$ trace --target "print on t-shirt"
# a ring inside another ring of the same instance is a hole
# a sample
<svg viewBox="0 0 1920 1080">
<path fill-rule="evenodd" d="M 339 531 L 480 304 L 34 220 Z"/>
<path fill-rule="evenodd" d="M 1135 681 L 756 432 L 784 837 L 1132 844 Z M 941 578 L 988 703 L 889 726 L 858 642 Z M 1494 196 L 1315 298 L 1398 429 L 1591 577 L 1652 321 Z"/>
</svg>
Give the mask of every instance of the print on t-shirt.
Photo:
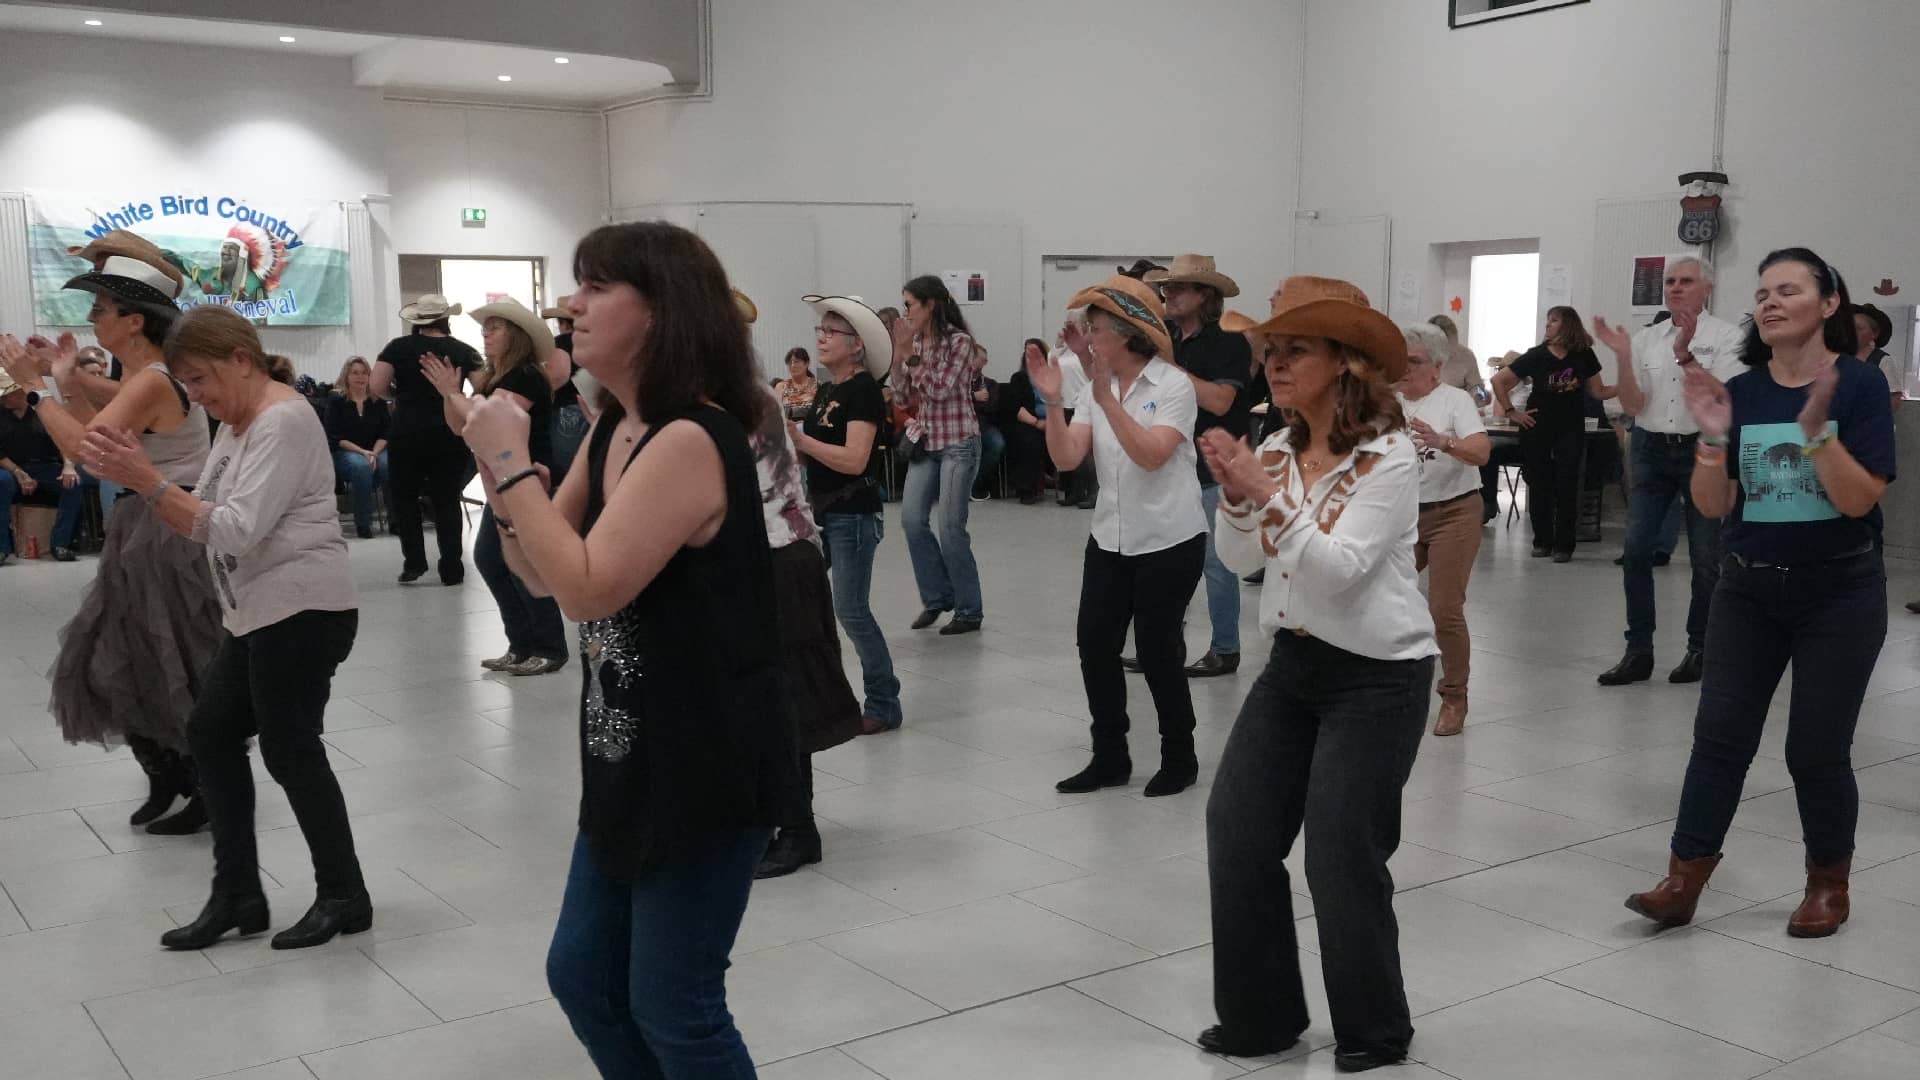
<svg viewBox="0 0 1920 1080">
<path fill-rule="evenodd" d="M 1808 522 L 1829 520 L 1841 517 L 1821 486 L 1813 460 L 1801 453 L 1807 442 L 1798 423 L 1751 424 L 1741 428 L 1739 457 L 1740 479 L 1745 495 L 1743 519 L 1754 522 Z M 1837 432 L 1837 422 L 1829 420 L 1826 429 L 1829 434 Z"/>
<path fill-rule="evenodd" d="M 209 544 L 207 548 L 209 560 L 220 596 L 230 611 L 238 611 L 237 599 L 231 586 L 231 574 L 238 569 L 238 559 L 230 554 L 218 552 Z M 204 502 L 218 504 L 219 489 L 225 473 L 232 461 L 232 453 L 227 453 L 215 463 L 199 493 Z"/>
</svg>

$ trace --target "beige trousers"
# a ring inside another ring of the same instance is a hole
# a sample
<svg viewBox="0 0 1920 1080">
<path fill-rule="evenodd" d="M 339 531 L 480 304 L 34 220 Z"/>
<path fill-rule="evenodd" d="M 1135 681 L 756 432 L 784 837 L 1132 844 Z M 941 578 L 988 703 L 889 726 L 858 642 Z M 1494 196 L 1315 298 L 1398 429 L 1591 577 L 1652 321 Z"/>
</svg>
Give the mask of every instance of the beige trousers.
<svg viewBox="0 0 1920 1080">
<path fill-rule="evenodd" d="M 1438 688 L 1442 701 L 1466 699 L 1470 667 L 1471 645 L 1464 607 L 1469 579 L 1482 539 L 1481 502 L 1476 492 L 1419 511 L 1416 568 L 1429 572 L 1429 606 L 1441 655 L 1441 677 Z"/>
</svg>

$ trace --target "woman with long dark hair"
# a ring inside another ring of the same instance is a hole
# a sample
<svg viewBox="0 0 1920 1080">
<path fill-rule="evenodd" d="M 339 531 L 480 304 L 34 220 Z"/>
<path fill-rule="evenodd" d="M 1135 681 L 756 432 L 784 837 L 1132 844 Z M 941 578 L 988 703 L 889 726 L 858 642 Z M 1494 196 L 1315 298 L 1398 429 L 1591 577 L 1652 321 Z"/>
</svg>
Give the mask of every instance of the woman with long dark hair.
<svg viewBox="0 0 1920 1080">
<path fill-rule="evenodd" d="M 1008 381 L 1002 395 L 1000 428 L 1006 437 L 1010 482 L 1022 505 L 1032 505 L 1041 501 L 1047 473 L 1051 466 L 1045 437 L 1046 402 L 1034 389 L 1027 367 L 1048 361 L 1050 349 L 1042 339 L 1030 338 L 1024 344 L 1021 366 Z"/>
<path fill-rule="evenodd" d="M 398 316 L 410 326 L 410 332 L 387 343 L 374 362 L 373 395 L 395 401 L 389 440 L 390 527 L 402 546 L 403 566 L 397 581 L 406 585 L 421 578 L 428 570 L 420 508 L 421 499 L 426 497 L 433 509 L 439 580 L 446 585 L 461 584 L 465 572 L 462 536 L 464 513 L 459 496 L 471 473 L 470 456 L 458 437 L 447 425 L 441 392 L 426 376 L 421 365 L 428 355 L 445 361 L 464 375 L 480 370 L 484 363 L 469 345 L 452 336 L 450 318 L 461 314 L 462 306 L 440 295 L 426 295 L 403 307 Z"/>
<path fill-rule="evenodd" d="M 1858 793 L 1850 752 L 1857 716 L 1888 628 L 1881 500 L 1896 471 L 1895 436 L 1886 380 L 1880 370 L 1856 358 L 1857 340 L 1846 287 L 1837 271 L 1808 248 L 1787 248 L 1764 258 L 1742 356 L 1749 369 L 1723 383 L 1694 363 L 1686 373 L 1687 404 L 1701 430 L 1690 494 L 1703 513 L 1723 518 L 1724 561 L 1710 609 L 1702 686 L 1666 878 L 1651 890 L 1628 897 L 1627 907 L 1667 927 L 1687 923 L 1722 853 L 1776 688 L 1790 665 L 1793 673 L 1786 751 L 1805 839 L 1807 880 L 1803 900 L 1787 922 L 1789 936 L 1818 937 L 1834 934 L 1849 915 L 1848 880 L 1858 815 Z"/>
<path fill-rule="evenodd" d="M 939 634 L 949 636 L 978 632 L 984 618 L 978 570 L 967 529 L 971 491 L 979 469 L 982 442 L 972 393 L 975 347 L 960 307 L 939 278 L 929 275 L 910 280 L 903 289 L 903 313 L 892 329 L 894 351 L 891 383 L 896 405 L 912 411 L 914 419 L 900 437 L 909 448 L 910 460 L 903 498 L 903 526 L 923 609 L 911 627 L 927 630 L 949 611 L 954 616 Z M 932 521 L 936 501 L 940 510 L 937 526 Z"/>
<path fill-rule="evenodd" d="M 1341 1071 L 1359 1071 L 1403 1061 L 1413 1033 L 1401 972 L 1389 861 L 1399 842 L 1403 788 L 1423 737 L 1437 652 L 1432 622 L 1415 573 L 1421 479 L 1417 448 L 1392 389 L 1408 365 L 1403 332 L 1350 283 L 1297 276 L 1284 281 L 1271 318 L 1250 331 L 1273 397 L 1289 423 L 1254 448 L 1218 429 L 1200 446 L 1223 487 L 1216 542 L 1221 559 L 1239 574 L 1265 567 L 1259 622 L 1273 637 L 1272 654 L 1239 713 L 1217 772 L 1206 812 L 1214 943 L 1215 1003 L 1220 1023 L 1198 1037 L 1203 1049 L 1242 1058 L 1279 1053 L 1309 1027 L 1285 859 L 1304 826 L 1309 833 L 1304 866 L 1316 912 L 1322 965 Z"/>
<path fill-rule="evenodd" d="M 580 712 L 583 780 L 580 832 L 546 969 L 556 998 L 603 1076 L 749 1078 L 754 1067 L 726 1006 L 724 973 L 753 878 L 775 827 L 805 813 L 779 671 L 776 604 L 760 488 L 748 436 L 775 406 L 757 374 L 746 330 L 720 262 L 701 239 L 678 226 L 652 222 L 604 226 L 581 240 L 574 257 L 574 359 L 597 378 L 607 397 L 578 466 L 550 499 L 528 451 L 528 414 L 504 396 L 475 402 L 463 433 L 480 466 L 505 557 L 531 591 L 551 596 L 580 625 L 584 683 Z"/>
<path fill-rule="evenodd" d="M 127 497 L 110 517 L 96 577 L 81 597 L 78 610 L 59 635 L 60 651 L 51 672 L 50 710 L 67 742 L 127 743 L 149 779 L 148 799 L 131 815 L 130 824 L 164 836 L 192 834 L 207 823 L 188 742 L 188 719 L 220 640 L 220 611 L 210 570 L 197 545 L 166 527 L 149 500 Z M 171 371 L 161 345 L 180 313 L 173 303 L 185 279 L 149 240 L 116 230 L 74 253 L 96 266 L 65 285 L 95 296 L 88 319 L 99 342 L 122 361 L 119 381 L 80 369 L 78 347 L 68 333 L 55 346 L 31 351 L 9 337 L 0 348 L 0 357 L 16 382 L 29 391 L 44 391 L 49 375 L 59 384 L 63 402 L 42 393 L 35 413 L 66 457 L 85 465 L 80 452 L 88 430 L 132 430 L 161 478 L 189 490 L 203 472 L 210 441 L 206 414 Z M 178 798 L 187 800 L 177 813 L 162 817 Z"/>
<path fill-rule="evenodd" d="M 1578 501 L 1585 446 L 1585 390 L 1601 400 L 1614 395 L 1604 382 L 1591 337 L 1575 309 L 1557 305 L 1548 310 L 1544 341 L 1496 373 L 1492 386 L 1497 415 L 1509 418 L 1519 428 L 1533 537 L 1532 556 L 1562 563 L 1571 561 L 1576 544 Z M 1509 395 L 1523 378 L 1532 385 L 1524 412 L 1513 408 Z"/>
</svg>

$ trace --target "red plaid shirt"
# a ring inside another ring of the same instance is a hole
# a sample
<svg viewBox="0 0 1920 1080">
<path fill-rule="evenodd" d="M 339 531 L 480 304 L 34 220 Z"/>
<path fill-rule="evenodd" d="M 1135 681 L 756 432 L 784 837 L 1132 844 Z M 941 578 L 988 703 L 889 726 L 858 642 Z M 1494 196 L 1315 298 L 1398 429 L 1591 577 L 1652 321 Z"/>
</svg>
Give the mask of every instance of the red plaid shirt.
<svg viewBox="0 0 1920 1080">
<path fill-rule="evenodd" d="M 913 346 L 921 361 L 917 366 L 897 365 L 892 381 L 896 396 L 903 397 L 906 407 L 915 409 L 920 426 L 926 431 L 925 450 L 938 451 L 980 434 L 972 393 L 974 341 L 967 333 L 956 332 L 930 345 L 917 336 Z"/>
</svg>

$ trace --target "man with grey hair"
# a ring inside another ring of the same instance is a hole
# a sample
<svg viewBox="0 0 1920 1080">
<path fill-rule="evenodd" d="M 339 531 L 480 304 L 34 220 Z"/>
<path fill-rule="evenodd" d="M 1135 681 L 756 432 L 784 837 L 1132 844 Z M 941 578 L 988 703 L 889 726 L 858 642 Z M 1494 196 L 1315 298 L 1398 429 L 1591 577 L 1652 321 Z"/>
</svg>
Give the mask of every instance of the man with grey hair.
<svg viewBox="0 0 1920 1080">
<path fill-rule="evenodd" d="M 1631 435 L 1632 484 L 1623 568 L 1627 615 L 1626 652 L 1620 663 L 1597 678 L 1602 686 L 1622 685 L 1650 679 L 1654 666 L 1655 597 L 1652 571 L 1662 522 L 1676 496 L 1684 500 L 1691 575 L 1686 654 L 1669 676 L 1670 683 L 1699 681 L 1710 600 L 1718 579 L 1720 521 L 1704 516 L 1693 503 L 1690 488 L 1698 429 L 1685 400 L 1685 370 L 1693 363 L 1724 381 L 1741 372 L 1742 328 L 1704 311 L 1713 287 L 1713 268 L 1704 258 L 1690 253 L 1667 258 L 1664 282 L 1665 303 L 1672 317 L 1629 336 L 1625 329 L 1595 318 L 1596 335 L 1618 358 L 1617 391 L 1623 413 L 1634 420 Z"/>
</svg>

